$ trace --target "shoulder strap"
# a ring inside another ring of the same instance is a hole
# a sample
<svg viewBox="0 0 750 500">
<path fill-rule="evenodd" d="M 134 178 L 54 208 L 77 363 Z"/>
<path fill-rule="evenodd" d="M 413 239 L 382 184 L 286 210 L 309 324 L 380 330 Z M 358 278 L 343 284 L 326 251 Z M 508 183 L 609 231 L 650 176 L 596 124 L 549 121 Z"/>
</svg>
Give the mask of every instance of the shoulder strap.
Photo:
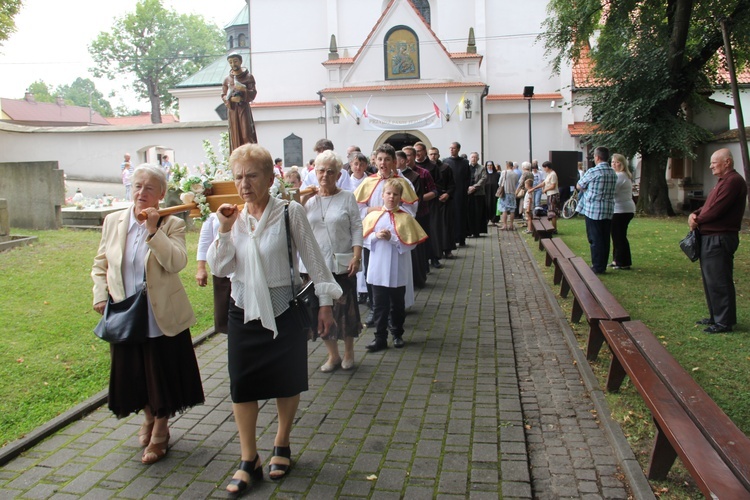
<svg viewBox="0 0 750 500">
<path fill-rule="evenodd" d="M 290 280 L 292 293 L 294 296 L 294 271 L 293 266 L 292 243 L 290 229 L 289 206 L 288 204 L 285 204 L 284 209 L 284 215 L 286 236 L 287 240 L 288 252 L 288 256 L 290 271 Z"/>
</svg>

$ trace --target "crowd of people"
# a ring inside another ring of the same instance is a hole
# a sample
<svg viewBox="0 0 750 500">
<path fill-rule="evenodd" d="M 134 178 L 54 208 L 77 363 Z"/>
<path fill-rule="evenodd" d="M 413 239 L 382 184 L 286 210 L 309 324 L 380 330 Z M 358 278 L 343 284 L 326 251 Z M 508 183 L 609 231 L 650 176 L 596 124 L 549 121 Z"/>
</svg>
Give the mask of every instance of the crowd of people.
<svg viewBox="0 0 750 500">
<path fill-rule="evenodd" d="M 560 204 L 557 174 L 549 161 L 542 164 L 543 175 L 534 162 L 507 162 L 501 171 L 491 160 L 481 164 L 477 152 L 463 157 L 460 143 L 451 143 L 449 156 L 440 160 L 439 151 L 420 142 L 397 151 L 389 144 L 380 145 L 368 159 L 357 146 L 349 147 L 345 164 L 326 138 L 315 144 L 316 155 L 307 168 L 283 170 L 264 147 L 251 143 L 235 147 L 228 161 L 243 206 L 225 203 L 203 223 L 198 246 L 196 283 L 207 287 L 209 270 L 213 278 L 215 331 L 227 334 L 230 391 L 241 448 L 240 464 L 226 490 L 236 495 L 264 476 L 256 441 L 260 400 L 276 399 L 278 424 L 267 475 L 274 480 L 289 474 L 292 465 L 291 430 L 302 392 L 308 389 L 307 340 L 322 338 L 329 354 L 319 370 L 325 373 L 355 368 L 354 343 L 365 325 L 373 327 L 374 337 L 365 347 L 370 353 L 388 349 L 390 333 L 393 348 L 404 348 L 404 313 L 414 302 L 414 287 L 424 287 L 430 274 L 470 238 L 486 234 L 490 225 L 512 231 L 517 214 L 531 221 L 539 196 L 547 195 L 547 216 L 555 226 Z M 103 313 L 108 300 L 121 301 L 145 284 L 148 290 L 148 340 L 138 344 L 112 344 L 109 407 L 118 418 L 143 411 L 144 419 L 137 436 L 144 449 L 141 462 L 149 465 L 162 459 L 169 449 L 169 418 L 205 400 L 189 329 L 196 321 L 178 273 L 187 265 L 184 220 L 174 216 L 160 216 L 157 210 L 166 193 L 167 175 L 161 166 L 145 164 L 133 169 L 127 157 L 122 167 L 132 185 L 133 208 L 106 217 L 92 272 L 95 311 Z M 704 232 L 701 263 L 710 317 L 699 321 L 710 334 L 729 331 L 736 322 L 731 261 L 737 242 L 736 228 L 744 212 L 745 184 L 733 169 L 732 155 L 723 149 L 712 157 L 712 170 L 721 180 L 704 207 L 690 216 L 689 225 Z M 581 193 L 578 209 L 585 219 L 593 272 L 604 273 L 607 267 L 628 270 L 633 263 L 626 231 L 635 214 L 631 172 L 623 155 L 611 155 L 601 146 L 594 151 L 595 166 L 580 174 L 576 187 Z M 320 305 L 311 327 L 302 323 L 292 304 L 298 289 L 311 280 Z M 282 179 L 295 188 L 311 188 L 299 203 L 271 196 L 271 187 Z M 361 297 L 371 310 L 364 322 L 360 315 Z M 611 238 L 613 261 L 608 265 Z"/>
</svg>

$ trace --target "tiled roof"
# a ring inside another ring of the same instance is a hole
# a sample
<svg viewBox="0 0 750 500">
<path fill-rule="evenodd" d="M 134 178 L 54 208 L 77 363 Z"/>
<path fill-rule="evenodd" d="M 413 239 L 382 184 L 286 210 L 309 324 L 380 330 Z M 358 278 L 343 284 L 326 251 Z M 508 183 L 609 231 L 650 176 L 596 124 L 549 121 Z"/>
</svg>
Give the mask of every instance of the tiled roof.
<svg viewBox="0 0 750 500">
<path fill-rule="evenodd" d="M 487 96 L 486 101 L 500 101 L 521 100 L 525 99 L 522 93 L 516 94 L 491 94 Z M 533 94 L 532 100 L 562 100 L 563 98 L 562 94 L 556 93 Z"/>
<path fill-rule="evenodd" d="M 131 116 L 111 117 L 106 118 L 109 124 L 114 125 L 138 125 L 151 124 L 151 116 L 150 112 L 142 112 L 138 115 Z M 174 115 L 166 114 L 161 114 L 162 123 L 176 123 L 180 121 Z"/>
<path fill-rule="evenodd" d="M 388 84 L 364 86 L 358 86 L 334 88 L 327 88 L 320 91 L 323 93 L 353 92 L 376 92 L 383 91 L 406 90 L 437 89 L 459 88 L 472 87 L 479 87 L 483 88 L 487 85 L 482 82 L 445 82 L 441 83 L 400 84 Z"/>
<path fill-rule="evenodd" d="M 596 127 L 596 124 L 589 122 L 576 122 L 568 125 L 568 130 L 572 138 L 590 134 L 594 132 Z"/>
<path fill-rule="evenodd" d="M 52 125 L 69 126 L 95 124 L 100 125 L 108 125 L 107 120 L 98 113 L 86 107 L 34 101 L 0 98 L 0 107 L 4 115 L 8 116 L 11 121 L 19 123 L 34 125 Z"/>
<path fill-rule="evenodd" d="M 581 51 L 579 58 L 574 62 L 572 70 L 573 88 L 576 89 L 592 88 L 597 86 L 597 82 L 593 75 L 593 62 L 590 57 L 590 47 L 584 47 Z"/>
<path fill-rule="evenodd" d="M 325 65 L 346 64 L 353 64 L 354 62 L 354 58 L 339 58 L 337 59 L 324 61 L 322 64 Z"/>
<path fill-rule="evenodd" d="M 229 66 L 225 57 L 221 57 L 191 76 L 179 83 L 175 88 L 203 87 L 210 86 L 221 86 L 224 79 L 229 73 Z M 233 50 L 242 56 L 243 62 L 249 60 L 250 56 L 249 48 Z"/>
<path fill-rule="evenodd" d="M 462 52 L 454 52 L 449 54 L 452 59 L 459 59 L 478 58 L 480 59 L 484 57 L 483 56 L 479 54 L 474 53 Z"/>
</svg>

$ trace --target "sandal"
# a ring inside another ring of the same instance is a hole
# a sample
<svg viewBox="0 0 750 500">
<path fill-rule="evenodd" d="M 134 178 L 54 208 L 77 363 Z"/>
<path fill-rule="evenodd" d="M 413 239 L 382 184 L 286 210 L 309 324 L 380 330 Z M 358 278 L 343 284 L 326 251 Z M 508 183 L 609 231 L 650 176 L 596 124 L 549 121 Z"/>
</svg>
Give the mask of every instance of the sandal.
<svg viewBox="0 0 750 500">
<path fill-rule="evenodd" d="M 277 463 L 269 463 L 269 477 L 273 480 L 279 480 L 291 471 L 291 451 L 289 446 L 274 446 L 273 451 L 273 456 L 271 460 L 274 458 L 283 458 L 289 461 L 289 464 Z M 274 475 L 273 472 L 281 472 L 278 474 Z"/>
<path fill-rule="evenodd" d="M 139 442 L 142 447 L 147 447 L 151 440 L 151 435 L 154 425 L 154 419 L 150 423 L 145 421 L 142 424 L 137 434 Z"/>
<path fill-rule="evenodd" d="M 165 436 L 152 436 L 149 444 L 146 448 L 142 457 L 142 463 L 149 465 L 157 462 L 166 456 L 170 437 L 169 433 Z"/>
<path fill-rule="evenodd" d="M 261 462 L 258 454 L 256 453 L 255 459 L 251 461 L 241 461 L 239 467 L 238 471 L 242 471 L 248 474 L 250 480 L 255 481 L 263 481 L 263 471 Z M 248 482 L 234 476 L 227 486 L 226 491 L 232 495 L 239 495 L 249 486 Z M 236 490 L 230 490 L 228 486 L 233 486 L 237 488 Z"/>
</svg>

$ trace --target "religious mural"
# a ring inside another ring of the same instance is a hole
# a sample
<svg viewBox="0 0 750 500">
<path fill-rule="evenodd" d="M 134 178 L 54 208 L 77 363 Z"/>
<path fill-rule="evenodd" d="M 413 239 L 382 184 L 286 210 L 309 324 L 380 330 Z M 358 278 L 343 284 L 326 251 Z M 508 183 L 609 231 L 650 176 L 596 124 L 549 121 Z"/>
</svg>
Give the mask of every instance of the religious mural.
<svg viewBox="0 0 750 500">
<path fill-rule="evenodd" d="M 406 26 L 396 26 L 386 34 L 384 44 L 385 80 L 410 79 L 416 79 L 420 78 L 419 58 L 419 43 L 415 32 Z"/>
</svg>

